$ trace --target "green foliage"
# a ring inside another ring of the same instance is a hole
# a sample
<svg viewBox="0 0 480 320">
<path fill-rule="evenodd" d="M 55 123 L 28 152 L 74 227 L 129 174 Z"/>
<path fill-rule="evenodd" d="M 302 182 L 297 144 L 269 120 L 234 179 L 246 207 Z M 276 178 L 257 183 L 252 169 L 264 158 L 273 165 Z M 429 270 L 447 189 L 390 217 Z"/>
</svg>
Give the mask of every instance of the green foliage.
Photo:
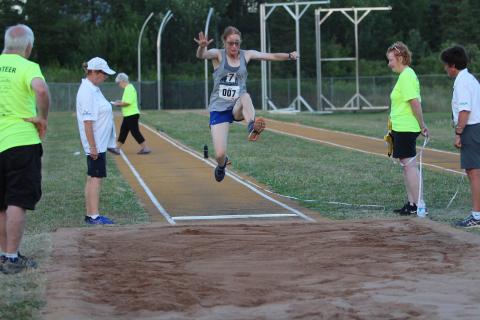
<svg viewBox="0 0 480 320">
<path fill-rule="evenodd" d="M 4 27 L 21 22 L 29 24 L 37 35 L 32 59 L 50 70 L 54 70 L 54 81 L 78 81 L 78 77 L 70 78 L 80 67 L 81 63 L 95 56 L 103 56 L 114 69 L 124 71 L 133 76 L 137 68 L 137 44 L 139 31 L 145 19 L 153 11 L 155 15 L 146 28 L 141 44 L 143 67 L 142 72 L 152 80 L 156 78 L 157 53 L 156 49 L 158 30 L 165 13 L 170 9 L 174 16 L 166 26 L 162 39 L 162 64 L 166 65 L 164 74 L 168 78 L 199 78 L 198 69 L 192 65 L 202 65 L 195 56 L 196 45 L 192 39 L 204 28 L 209 7 L 214 8 L 214 15 L 211 21 L 209 35 L 214 41 L 210 47 L 222 47 L 221 35 L 225 26 L 234 25 L 242 31 L 243 48 L 260 50 L 260 34 L 259 7 L 263 0 L 150 0 L 124 1 L 102 0 L 38 0 L 34 1 L 4 0 L 0 2 L 0 26 Z M 330 7 L 357 7 L 392 6 L 392 11 L 372 11 L 359 23 L 359 52 L 362 62 L 361 75 L 386 74 L 381 66 L 385 60 L 385 50 L 392 42 L 400 40 L 406 43 L 414 54 L 413 67 L 420 73 L 438 71 L 438 54 L 449 43 L 457 43 L 466 46 L 472 54 L 472 69 L 478 70 L 477 65 L 480 22 L 480 2 L 476 0 L 457 0 L 453 1 L 431 0 L 337 0 L 331 2 Z M 354 25 L 342 14 L 338 12 L 331 15 L 322 25 L 322 57 L 350 57 L 354 55 Z M 271 52 L 289 52 L 295 49 L 295 35 L 294 20 L 283 7 L 277 7 L 270 15 L 267 22 L 267 38 L 271 40 Z M 309 6 L 300 20 L 302 72 L 307 78 L 316 76 L 314 10 L 318 6 Z M 322 71 L 325 76 L 342 76 L 354 74 L 354 64 L 347 62 L 336 63 L 327 62 L 322 65 Z M 286 77 L 294 75 L 296 71 L 294 66 L 272 64 L 273 76 Z M 72 70 L 62 72 L 58 69 Z"/>
</svg>

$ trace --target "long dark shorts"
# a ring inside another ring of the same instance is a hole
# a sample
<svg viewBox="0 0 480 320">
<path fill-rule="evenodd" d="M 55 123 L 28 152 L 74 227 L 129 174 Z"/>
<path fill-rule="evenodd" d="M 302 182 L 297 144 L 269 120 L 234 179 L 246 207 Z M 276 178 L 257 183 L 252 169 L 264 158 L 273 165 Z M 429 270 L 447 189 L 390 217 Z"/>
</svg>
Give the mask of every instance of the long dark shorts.
<svg viewBox="0 0 480 320">
<path fill-rule="evenodd" d="M 421 132 L 402 132 L 392 131 L 393 145 L 393 153 L 392 157 L 400 159 L 409 158 L 416 156 L 416 140 L 420 133 Z"/>
<path fill-rule="evenodd" d="M 466 126 L 461 136 L 461 140 L 462 146 L 460 150 L 461 166 L 462 169 L 480 169 L 480 122 L 479 124 L 469 125 Z"/>
<path fill-rule="evenodd" d="M 41 185 L 42 176 L 41 175 L 41 158 L 43 154 L 42 144 L 35 144 L 33 145 L 21 146 L 8 149 L 0 153 L 0 210 L 4 211 L 7 207 L 11 205 L 34 211 L 36 203 L 40 200 L 42 194 Z"/>
<path fill-rule="evenodd" d="M 138 144 L 142 144 L 145 140 L 141 133 L 140 134 L 139 125 L 139 119 L 140 115 L 136 114 L 134 115 L 124 117 L 121 125 L 120 132 L 118 139 L 118 142 L 124 144 L 128 135 L 129 131 L 132 135 Z"/>
<path fill-rule="evenodd" d="M 91 177 L 101 178 L 105 178 L 107 176 L 106 167 L 106 152 L 103 152 L 98 154 L 98 158 L 95 160 L 88 155 L 87 156 L 87 175 Z"/>
</svg>

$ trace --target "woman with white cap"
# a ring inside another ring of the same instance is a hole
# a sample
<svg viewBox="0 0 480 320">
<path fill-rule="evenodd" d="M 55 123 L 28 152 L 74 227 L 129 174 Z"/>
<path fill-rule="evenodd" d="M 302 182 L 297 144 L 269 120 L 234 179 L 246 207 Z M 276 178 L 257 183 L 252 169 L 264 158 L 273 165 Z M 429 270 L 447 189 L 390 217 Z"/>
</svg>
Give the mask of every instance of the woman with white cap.
<svg viewBox="0 0 480 320">
<path fill-rule="evenodd" d="M 136 154 L 149 154 L 151 151 L 146 144 L 145 140 L 139 129 L 139 119 L 140 115 L 137 100 L 137 93 L 133 85 L 129 81 L 128 76 L 124 73 L 119 73 L 114 81 L 124 90 L 124 92 L 121 100 L 113 102 L 113 105 L 121 108 L 122 112 L 123 118 L 117 143 L 117 149 L 109 151 L 119 154 L 119 149 L 125 142 L 130 131 L 132 135 L 141 148 Z"/>
<path fill-rule="evenodd" d="M 112 119 L 112 106 L 103 95 L 98 86 L 106 80 L 108 76 L 115 74 L 104 59 L 96 57 L 83 64 L 86 76 L 82 81 L 77 94 L 76 103 L 77 119 L 80 136 L 84 151 L 87 156 L 87 177 L 85 189 L 85 195 L 86 211 L 85 222 L 88 224 L 114 224 L 112 220 L 99 214 L 99 204 L 102 179 L 106 177 L 106 153 L 112 131 L 113 122 Z"/>
</svg>

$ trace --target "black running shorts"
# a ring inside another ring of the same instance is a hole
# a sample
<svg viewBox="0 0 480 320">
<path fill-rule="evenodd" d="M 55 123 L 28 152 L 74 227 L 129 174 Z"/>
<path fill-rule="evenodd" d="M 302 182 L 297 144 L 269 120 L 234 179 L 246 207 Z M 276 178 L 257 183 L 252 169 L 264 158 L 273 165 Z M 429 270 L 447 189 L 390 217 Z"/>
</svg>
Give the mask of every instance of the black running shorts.
<svg viewBox="0 0 480 320">
<path fill-rule="evenodd" d="M 31 145 L 14 147 L 6 150 L 0 153 L 0 210 L 4 211 L 9 206 L 15 206 L 30 210 L 34 210 L 37 203 L 40 199 L 42 194 L 41 187 L 41 158 L 43 154 L 42 144 Z"/>
<path fill-rule="evenodd" d="M 392 131 L 393 145 L 393 153 L 392 157 L 400 159 L 409 158 L 416 156 L 416 140 L 420 133 L 421 132 L 402 132 Z"/>
</svg>

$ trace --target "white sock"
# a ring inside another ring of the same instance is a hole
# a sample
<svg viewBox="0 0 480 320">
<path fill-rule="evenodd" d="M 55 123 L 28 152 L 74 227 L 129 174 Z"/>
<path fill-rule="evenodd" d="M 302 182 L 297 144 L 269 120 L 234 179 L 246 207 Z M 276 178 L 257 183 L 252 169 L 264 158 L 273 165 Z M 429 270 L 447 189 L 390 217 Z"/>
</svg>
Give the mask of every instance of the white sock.
<svg viewBox="0 0 480 320">
<path fill-rule="evenodd" d="M 480 212 L 478 211 L 472 211 L 471 213 L 474 219 L 479 220 L 480 220 Z"/>
<path fill-rule="evenodd" d="M 86 216 L 92 217 L 90 218 L 95 219 L 100 215 L 98 213 L 96 214 L 89 214 Z"/>
<path fill-rule="evenodd" d="M 5 256 L 8 258 L 13 259 L 18 258 L 18 252 L 14 252 L 16 253 L 5 253 Z"/>
</svg>

